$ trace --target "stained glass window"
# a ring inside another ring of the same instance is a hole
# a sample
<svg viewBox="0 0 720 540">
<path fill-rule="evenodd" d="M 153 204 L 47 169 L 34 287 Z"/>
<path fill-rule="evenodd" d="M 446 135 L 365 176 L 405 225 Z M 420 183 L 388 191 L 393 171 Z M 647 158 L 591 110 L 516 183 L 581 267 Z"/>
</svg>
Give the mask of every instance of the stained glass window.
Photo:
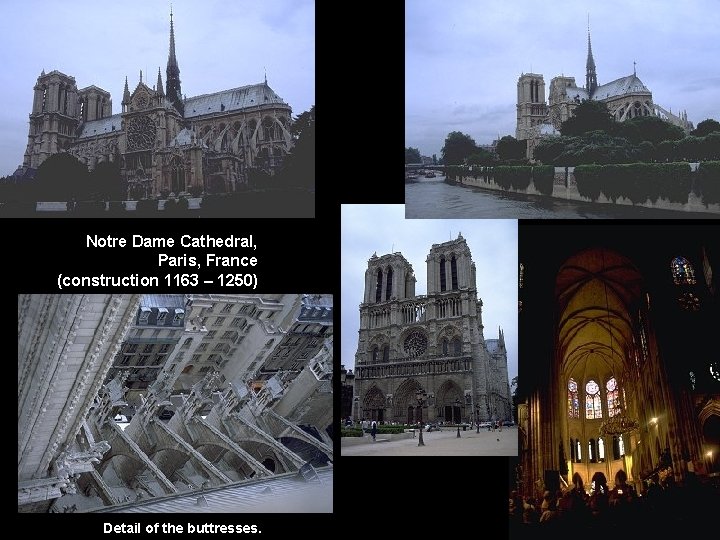
<svg viewBox="0 0 720 540">
<path fill-rule="evenodd" d="M 682 308 L 687 311 L 698 311 L 700 308 L 700 301 L 698 297 L 694 294 L 689 292 L 685 292 L 677 299 Z"/>
<path fill-rule="evenodd" d="M 720 363 L 717 361 L 715 361 L 710 364 L 710 373 L 712 377 L 718 381 L 720 381 Z"/>
<path fill-rule="evenodd" d="M 601 398 L 598 385 L 594 380 L 590 380 L 586 385 L 586 419 L 597 419 L 602 418 Z"/>
<path fill-rule="evenodd" d="M 621 434 L 618 438 L 619 451 L 620 455 L 620 456 L 624 456 L 625 454 L 624 444 L 623 437 Z"/>
<path fill-rule="evenodd" d="M 671 270 L 674 282 L 677 285 L 694 285 L 696 282 L 693 266 L 683 257 L 675 257 L 671 262 Z"/>
<path fill-rule="evenodd" d="M 647 337 L 644 318 L 642 315 L 642 312 L 639 312 L 638 318 L 639 320 L 640 340 L 643 362 L 647 362 L 649 354 Z"/>
<path fill-rule="evenodd" d="M 577 388 L 577 382 L 571 377 L 568 384 L 568 414 L 570 418 L 579 418 L 579 402 Z"/>
<path fill-rule="evenodd" d="M 606 384 L 607 394 L 607 408 L 609 417 L 613 417 L 620 412 L 620 408 L 619 391 L 618 391 L 616 379 L 613 377 L 608 380 Z"/>
</svg>

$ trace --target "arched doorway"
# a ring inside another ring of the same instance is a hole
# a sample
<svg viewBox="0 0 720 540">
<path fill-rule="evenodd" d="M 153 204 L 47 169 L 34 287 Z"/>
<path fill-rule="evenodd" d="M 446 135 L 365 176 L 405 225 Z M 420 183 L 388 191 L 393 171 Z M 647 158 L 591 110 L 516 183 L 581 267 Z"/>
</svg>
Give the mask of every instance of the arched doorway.
<svg viewBox="0 0 720 540">
<path fill-rule="evenodd" d="M 463 393 L 458 384 L 453 381 L 448 379 L 441 384 L 437 392 L 437 414 L 439 419 L 445 422 L 458 423 L 462 421 L 464 405 L 464 398 Z"/>
</svg>

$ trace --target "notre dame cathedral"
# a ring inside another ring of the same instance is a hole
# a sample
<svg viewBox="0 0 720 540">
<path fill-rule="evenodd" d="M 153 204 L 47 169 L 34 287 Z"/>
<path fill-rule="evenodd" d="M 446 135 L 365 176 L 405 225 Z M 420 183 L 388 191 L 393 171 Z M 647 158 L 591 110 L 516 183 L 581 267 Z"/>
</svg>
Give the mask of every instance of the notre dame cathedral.
<svg viewBox="0 0 720 540">
<path fill-rule="evenodd" d="M 415 278 L 411 264 L 399 253 L 370 257 L 365 275 L 364 297 L 360 309 L 359 343 L 355 361 L 354 419 L 373 419 L 383 422 L 412 423 L 416 421 L 418 397 L 426 393 L 423 421 L 465 422 L 511 418 L 511 401 L 508 381 L 507 354 L 502 329 L 497 339 L 485 339 L 483 334 L 482 301 L 477 297 L 476 268 L 465 239 L 459 234 L 457 239 L 433 245 L 427 258 L 427 295 L 415 295 Z"/>
<path fill-rule="evenodd" d="M 93 85 L 78 90 L 74 77 L 56 71 L 42 72 L 35 85 L 28 140 L 22 171 L 25 176 L 53 154 L 67 152 L 77 157 L 91 169 L 103 161 L 119 161 L 123 177 L 128 181 L 128 199 L 152 198 L 163 192 L 178 194 L 194 189 L 217 193 L 233 191 L 247 182 L 247 170 L 257 168 L 272 174 L 281 164 L 291 146 L 291 108 L 265 82 L 193 97 L 185 97 L 181 91 L 180 71 L 175 51 L 174 25 L 170 14 L 170 43 L 164 90 L 160 68 L 153 88 L 143 81 L 142 70 L 136 88 L 130 93 L 126 77 L 121 113 L 112 115 L 112 100 L 109 92 Z"/>
</svg>

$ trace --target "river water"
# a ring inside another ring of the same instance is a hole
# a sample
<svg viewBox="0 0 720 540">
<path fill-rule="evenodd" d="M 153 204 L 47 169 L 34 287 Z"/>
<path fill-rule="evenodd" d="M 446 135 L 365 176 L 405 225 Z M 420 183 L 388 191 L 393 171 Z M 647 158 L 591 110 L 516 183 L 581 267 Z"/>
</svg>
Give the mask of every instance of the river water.
<svg viewBox="0 0 720 540">
<path fill-rule="evenodd" d="M 415 183 L 405 183 L 405 218 L 496 218 L 519 219 L 573 219 L 577 218 L 610 219 L 666 219 L 719 218 L 717 214 L 661 210 L 648 208 L 563 200 L 508 192 L 492 191 L 470 186 L 461 186 L 445 183 L 443 176 L 430 179 L 420 177 Z"/>
</svg>

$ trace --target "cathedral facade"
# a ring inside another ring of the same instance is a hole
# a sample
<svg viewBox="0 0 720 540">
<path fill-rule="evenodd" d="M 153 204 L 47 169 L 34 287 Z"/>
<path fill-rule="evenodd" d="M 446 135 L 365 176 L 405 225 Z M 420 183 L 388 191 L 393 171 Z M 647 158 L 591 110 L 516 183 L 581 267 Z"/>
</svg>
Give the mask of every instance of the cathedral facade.
<svg viewBox="0 0 720 540">
<path fill-rule="evenodd" d="M 174 26 L 171 13 L 169 54 L 164 88 L 159 67 L 156 84 L 151 87 L 141 72 L 136 88 L 131 93 L 126 77 L 121 112 L 113 115 L 111 93 L 92 85 L 78 90 L 74 77 L 56 71 L 42 72 L 35 85 L 27 147 L 21 169 L 24 174 L 39 167 L 49 156 L 63 151 L 74 155 L 91 169 L 103 161 L 119 162 L 123 177 L 128 181 L 128 199 L 147 198 L 169 193 L 179 194 L 191 191 L 218 193 L 234 191 L 246 184 L 249 169 L 261 169 L 273 175 L 292 146 L 290 131 L 292 109 L 265 82 L 187 98 L 181 91 L 180 71 L 175 51 Z"/>
<path fill-rule="evenodd" d="M 416 295 L 414 273 L 411 264 L 399 253 L 370 257 L 365 275 L 364 297 L 360 309 L 359 343 L 355 359 L 355 370 L 353 415 L 356 420 L 372 419 L 384 422 L 411 423 L 419 421 L 418 397 L 423 396 L 426 408 L 421 418 L 428 421 L 463 422 L 511 418 L 511 402 L 508 380 L 507 357 L 503 333 L 499 330 L 498 339 L 485 339 L 483 333 L 482 302 L 477 295 L 475 266 L 465 239 L 460 234 L 456 240 L 433 245 L 427 258 L 427 295 Z"/>
<path fill-rule="evenodd" d="M 686 111 L 676 115 L 654 103 L 652 93 L 638 77 L 636 71 L 631 74 L 600 85 L 598 80 L 594 58 L 592 53 L 590 33 L 588 29 L 588 45 L 586 67 L 585 86 L 578 86 L 574 77 L 556 76 L 551 80 L 547 102 L 543 74 L 523 73 L 517 82 L 517 115 L 516 138 L 520 140 L 527 140 L 530 154 L 535 144 L 540 137 L 558 132 L 563 122 L 572 116 L 573 111 L 583 100 L 592 100 L 604 102 L 613 118 L 618 122 L 641 116 L 656 116 L 682 128 L 687 132 L 693 129 L 692 123 L 688 121 Z"/>
</svg>

